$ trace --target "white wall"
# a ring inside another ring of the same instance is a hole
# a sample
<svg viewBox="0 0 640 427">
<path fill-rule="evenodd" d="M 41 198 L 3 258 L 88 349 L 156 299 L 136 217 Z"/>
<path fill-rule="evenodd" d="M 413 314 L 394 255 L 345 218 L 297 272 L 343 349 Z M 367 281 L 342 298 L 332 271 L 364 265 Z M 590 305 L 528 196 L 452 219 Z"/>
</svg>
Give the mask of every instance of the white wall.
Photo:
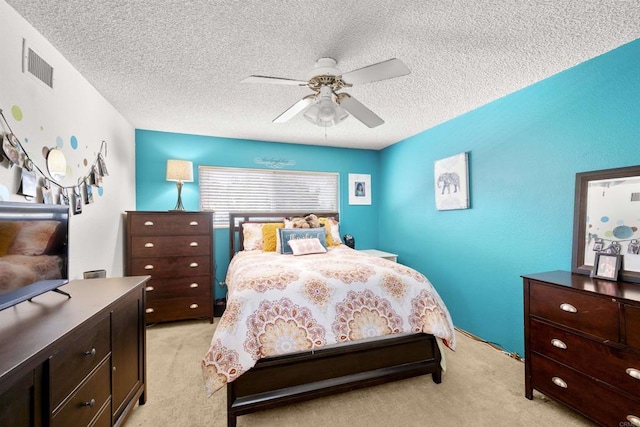
<svg viewBox="0 0 640 427">
<path fill-rule="evenodd" d="M 66 155 L 68 176 L 60 183 L 65 186 L 72 186 L 89 173 L 103 140 L 107 143 L 106 165 L 110 176 L 105 176 L 100 194 L 94 187 L 94 203 L 83 207 L 83 212 L 70 218 L 70 279 L 81 278 L 83 270 L 106 269 L 109 277 L 123 276 L 123 245 L 122 212 L 135 209 L 135 128 L 111 105 L 94 88 L 50 43 L 4 1 L 0 0 L 0 107 L 11 128 L 23 145 L 29 156 L 42 171 L 47 172 L 43 148 L 59 147 Z M 54 68 L 54 90 L 22 72 L 22 48 L 24 38 L 34 51 Z M 24 197 L 17 195 L 20 167 L 10 168 L 6 160 L 0 164 L 0 200 L 29 202 Z M 0 132 L 6 135 L 9 131 L 2 122 Z M 39 203 L 43 200 L 38 192 L 38 197 L 30 202 Z M 19 109 L 23 117 L 13 113 Z M 74 136 L 77 144 L 70 143 Z"/>
</svg>

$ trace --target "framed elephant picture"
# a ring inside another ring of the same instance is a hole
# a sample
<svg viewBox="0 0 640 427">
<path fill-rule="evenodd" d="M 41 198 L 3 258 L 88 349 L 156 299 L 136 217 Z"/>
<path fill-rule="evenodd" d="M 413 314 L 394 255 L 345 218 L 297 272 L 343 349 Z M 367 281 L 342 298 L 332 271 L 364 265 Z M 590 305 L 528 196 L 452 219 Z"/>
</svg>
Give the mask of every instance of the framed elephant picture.
<svg viewBox="0 0 640 427">
<path fill-rule="evenodd" d="M 470 208 L 469 184 L 468 171 L 468 153 L 464 152 L 440 160 L 436 160 L 434 166 L 435 194 L 435 202 L 437 210 L 451 210 L 466 209 Z"/>
</svg>

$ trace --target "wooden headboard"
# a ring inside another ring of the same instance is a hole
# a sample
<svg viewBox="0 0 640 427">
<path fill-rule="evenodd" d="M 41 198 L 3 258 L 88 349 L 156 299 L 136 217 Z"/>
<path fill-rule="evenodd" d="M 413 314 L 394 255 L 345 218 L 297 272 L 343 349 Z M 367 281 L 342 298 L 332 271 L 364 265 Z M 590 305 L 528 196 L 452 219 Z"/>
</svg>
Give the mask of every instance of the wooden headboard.
<svg viewBox="0 0 640 427">
<path fill-rule="evenodd" d="M 242 224 L 246 222 L 256 222 L 260 223 L 277 222 L 283 222 L 283 218 L 296 217 L 304 217 L 309 213 L 293 212 L 272 212 L 268 213 L 260 212 L 245 212 L 243 213 L 230 213 L 229 216 L 230 260 L 234 256 L 236 252 L 243 250 L 243 229 Z M 314 212 L 315 216 L 333 218 L 339 221 L 339 214 L 335 212 Z"/>
</svg>

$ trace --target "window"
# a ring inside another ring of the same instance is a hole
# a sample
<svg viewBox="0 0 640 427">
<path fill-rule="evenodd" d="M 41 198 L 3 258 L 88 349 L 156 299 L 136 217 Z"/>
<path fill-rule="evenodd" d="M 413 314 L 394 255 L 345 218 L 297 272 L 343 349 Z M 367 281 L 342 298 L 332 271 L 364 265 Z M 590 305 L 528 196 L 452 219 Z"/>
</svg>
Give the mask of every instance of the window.
<svg viewBox="0 0 640 427">
<path fill-rule="evenodd" d="M 228 227 L 229 212 L 265 212 L 281 211 L 307 213 L 316 212 L 338 212 L 338 173 L 313 172 L 233 168 L 205 166 L 199 166 L 200 210 L 214 212 L 214 227 Z"/>
</svg>

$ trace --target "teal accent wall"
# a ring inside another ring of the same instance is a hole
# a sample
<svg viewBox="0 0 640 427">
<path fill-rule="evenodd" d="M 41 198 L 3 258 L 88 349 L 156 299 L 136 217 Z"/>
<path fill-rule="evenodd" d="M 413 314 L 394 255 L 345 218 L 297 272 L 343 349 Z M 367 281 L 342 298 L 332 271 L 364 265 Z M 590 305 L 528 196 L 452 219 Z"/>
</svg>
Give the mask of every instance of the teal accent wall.
<svg viewBox="0 0 640 427">
<path fill-rule="evenodd" d="M 255 158 L 294 160 L 296 164 L 285 169 L 290 170 L 338 172 L 340 177 L 340 235 L 349 234 L 355 235 L 357 248 L 376 248 L 378 244 L 378 213 L 379 153 L 375 151 L 245 140 L 173 133 L 138 129 L 136 133 L 136 211 L 166 211 L 174 208 L 177 198 L 176 183 L 166 181 L 166 159 L 190 160 L 194 164 L 194 183 L 184 183 L 182 194 L 185 210 L 199 210 L 198 165 L 250 168 L 266 168 L 254 162 Z M 372 205 L 362 206 L 352 206 L 348 204 L 348 173 L 371 174 Z M 216 298 L 225 295 L 226 289 L 219 286 L 217 282 L 224 281 L 229 259 L 228 228 L 215 230 Z"/>
<path fill-rule="evenodd" d="M 389 147 L 380 153 L 379 238 L 381 248 L 399 254 L 399 261 L 424 273 L 438 290 L 451 312 L 455 326 L 523 355 L 523 295 L 521 274 L 571 268 L 575 173 L 640 164 L 640 39 L 612 51 Z M 471 210 L 439 211 L 435 210 L 433 161 L 469 151 Z"/>
</svg>

